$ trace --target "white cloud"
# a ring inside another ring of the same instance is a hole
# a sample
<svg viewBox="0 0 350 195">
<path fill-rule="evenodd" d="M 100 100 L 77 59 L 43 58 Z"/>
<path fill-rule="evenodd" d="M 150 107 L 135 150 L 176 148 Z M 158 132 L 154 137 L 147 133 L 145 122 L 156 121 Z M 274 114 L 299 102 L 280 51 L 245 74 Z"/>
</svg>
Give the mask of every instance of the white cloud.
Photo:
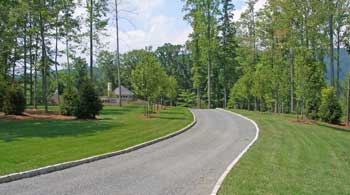
<svg viewBox="0 0 350 195">
<path fill-rule="evenodd" d="M 240 18 L 242 13 L 248 8 L 247 4 L 246 4 L 240 9 L 238 9 L 234 11 L 234 21 L 240 20 L 238 19 Z M 255 5 L 255 11 L 257 11 L 264 7 L 265 3 L 266 5 L 267 0 L 258 0 L 256 4 Z"/>
<path fill-rule="evenodd" d="M 120 14 L 123 18 L 127 18 L 128 22 L 124 20 L 120 22 L 120 48 L 122 53 L 134 49 L 141 49 L 147 46 L 153 46 L 154 48 L 162 45 L 165 43 L 184 44 L 188 38 L 191 31 L 190 25 L 179 25 L 182 21 L 181 17 L 169 16 L 162 12 L 162 10 L 166 4 L 167 0 L 134 0 L 132 1 L 121 1 L 120 10 L 130 10 L 134 13 L 122 12 Z M 107 29 L 107 34 L 111 36 L 105 39 L 109 42 L 109 49 L 114 50 L 116 46 L 116 38 L 115 23 L 112 19 Z M 128 21 L 129 21 L 135 25 L 130 25 Z M 115 14 L 110 17 L 114 18 Z"/>
</svg>

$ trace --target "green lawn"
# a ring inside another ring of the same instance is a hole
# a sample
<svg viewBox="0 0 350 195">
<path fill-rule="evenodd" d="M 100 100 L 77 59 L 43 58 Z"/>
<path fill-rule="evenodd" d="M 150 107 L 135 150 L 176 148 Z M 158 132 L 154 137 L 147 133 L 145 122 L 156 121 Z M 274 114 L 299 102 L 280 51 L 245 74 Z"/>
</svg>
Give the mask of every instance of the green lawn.
<svg viewBox="0 0 350 195">
<path fill-rule="evenodd" d="M 184 127 L 193 121 L 192 115 L 188 109 L 179 107 L 175 108 L 169 108 L 156 115 L 150 120 L 145 120 L 143 116 L 143 106 L 131 105 L 123 108 L 115 107 L 105 107 L 102 113 L 102 120 L 85 120 L 63 121 L 36 120 L 18 121 L 0 120 L 0 175 L 3 175 L 68 161 L 75 160 L 103 153 L 124 149 L 131 146 L 163 136 L 180 129 Z"/>
<path fill-rule="evenodd" d="M 350 194 L 350 132 L 338 128 L 320 124 L 301 124 L 289 121 L 294 117 L 290 115 L 277 115 L 265 113 L 260 113 L 244 111 L 236 111 L 256 121 L 261 129 L 260 137 L 254 146 L 245 155 L 237 165 L 226 178 L 219 194 L 231 195 L 236 194 L 242 195 L 249 194 L 299 194 L 323 194 L 327 195 L 344 194 Z"/>
</svg>

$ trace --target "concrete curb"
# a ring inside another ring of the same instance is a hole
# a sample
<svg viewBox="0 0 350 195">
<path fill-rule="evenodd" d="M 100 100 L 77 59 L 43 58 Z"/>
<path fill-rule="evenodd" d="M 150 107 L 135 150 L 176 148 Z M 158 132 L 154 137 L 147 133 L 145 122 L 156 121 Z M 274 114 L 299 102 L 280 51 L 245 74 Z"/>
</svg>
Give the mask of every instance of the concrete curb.
<svg viewBox="0 0 350 195">
<path fill-rule="evenodd" d="M 229 173 L 238 162 L 241 158 L 250 148 L 257 140 L 258 139 L 260 130 L 256 122 L 242 115 L 229 111 L 222 109 L 216 109 L 223 111 L 233 114 L 242 118 L 249 121 L 250 122 L 255 126 L 256 130 L 256 134 L 254 138 L 240 154 L 232 161 L 221 176 L 218 180 L 212 191 L 210 195 L 217 195 L 224 181 L 224 180 Z"/>
<path fill-rule="evenodd" d="M 195 114 L 190 110 L 193 116 L 193 120 L 191 124 L 188 125 L 182 129 L 178 131 L 162 137 L 143 143 L 121 150 L 113 152 L 103 154 L 90 157 L 74 161 L 71 161 L 44 167 L 27 171 L 10 174 L 8 175 L 0 176 L 0 184 L 2 183 L 6 183 L 26 178 L 28 178 L 40 175 L 62 170 L 80 165 L 112 157 L 128 153 L 154 144 L 171 138 L 176 136 L 185 132 L 195 125 L 197 121 Z"/>
</svg>

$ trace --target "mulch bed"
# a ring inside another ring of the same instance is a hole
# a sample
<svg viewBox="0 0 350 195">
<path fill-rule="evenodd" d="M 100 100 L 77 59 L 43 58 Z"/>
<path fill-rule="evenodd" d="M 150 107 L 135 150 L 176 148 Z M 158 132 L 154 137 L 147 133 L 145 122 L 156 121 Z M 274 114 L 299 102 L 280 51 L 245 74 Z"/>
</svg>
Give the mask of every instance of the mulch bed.
<svg viewBox="0 0 350 195">
<path fill-rule="evenodd" d="M 303 118 L 305 119 L 288 119 L 289 122 L 303 124 L 311 125 L 314 124 L 322 125 L 330 127 L 337 128 L 345 130 L 350 131 L 349 127 L 344 123 L 338 124 L 331 124 L 319 121 L 318 121 L 307 119 Z"/>
<path fill-rule="evenodd" d="M 46 113 L 44 111 L 38 110 L 30 109 L 24 111 L 23 115 L 5 115 L 4 113 L 0 113 L 0 119 L 11 120 L 75 120 L 76 118 L 76 117 L 60 115 L 58 112 L 50 111 Z"/>
</svg>

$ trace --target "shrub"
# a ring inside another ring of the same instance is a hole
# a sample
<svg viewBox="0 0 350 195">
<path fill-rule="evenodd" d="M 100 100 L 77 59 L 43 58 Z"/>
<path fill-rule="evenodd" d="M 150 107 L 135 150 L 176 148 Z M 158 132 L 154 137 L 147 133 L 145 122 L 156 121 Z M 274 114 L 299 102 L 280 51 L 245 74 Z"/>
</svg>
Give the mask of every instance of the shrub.
<svg viewBox="0 0 350 195">
<path fill-rule="evenodd" d="M 318 116 L 319 109 L 321 102 L 321 97 L 319 97 L 315 95 L 314 97 L 309 99 L 306 104 L 306 116 L 310 119 L 315 120 L 319 119 L 319 114 Z"/>
<path fill-rule="evenodd" d="M 335 89 L 332 87 L 328 88 L 326 88 L 322 90 L 322 97 L 321 104 L 319 112 L 319 115 L 322 120 L 322 121 L 330 123 L 337 124 L 339 123 L 342 116 L 342 111 L 341 106 L 338 99 L 336 95 Z"/>
<path fill-rule="evenodd" d="M 4 98 L 6 94 L 6 88 L 5 84 L 1 83 L 1 80 L 0 82 L 0 112 L 4 110 L 3 109 Z"/>
<path fill-rule="evenodd" d="M 74 114 L 77 117 L 81 119 L 95 119 L 96 115 L 98 115 L 102 109 L 103 107 L 101 100 L 100 100 L 96 91 L 93 86 L 90 82 L 86 82 L 86 83 L 82 85 L 79 91 L 79 100 L 77 104 L 75 105 Z"/>
<path fill-rule="evenodd" d="M 6 89 L 5 95 L 3 103 L 3 111 L 8 115 L 20 115 L 24 112 L 25 108 L 25 98 L 23 93 L 23 89 L 22 91 L 21 88 L 14 86 L 11 87 Z"/>
<path fill-rule="evenodd" d="M 73 88 L 69 87 L 67 87 L 64 91 L 62 96 L 62 100 L 60 105 L 60 109 L 62 114 L 68 116 L 73 116 L 74 114 L 75 109 L 75 105 L 77 105 L 78 101 L 78 94 Z"/>
</svg>

